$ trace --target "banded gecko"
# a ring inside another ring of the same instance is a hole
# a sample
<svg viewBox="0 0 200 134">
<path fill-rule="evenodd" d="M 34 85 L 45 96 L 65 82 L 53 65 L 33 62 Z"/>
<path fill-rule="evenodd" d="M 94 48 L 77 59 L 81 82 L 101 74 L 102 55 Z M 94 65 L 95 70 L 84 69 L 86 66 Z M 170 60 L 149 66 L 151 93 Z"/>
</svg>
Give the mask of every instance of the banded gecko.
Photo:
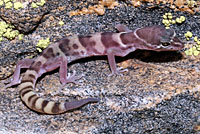
<svg viewBox="0 0 200 134">
<path fill-rule="evenodd" d="M 70 82 L 76 82 L 74 81 L 81 78 L 81 76 L 76 76 L 75 70 L 72 76 L 68 75 L 67 71 L 68 63 L 81 58 L 92 56 L 98 56 L 107 55 L 109 64 L 111 71 L 111 75 L 120 73 L 126 71 L 121 68 L 117 68 L 116 65 L 115 56 L 119 56 L 123 57 L 137 49 L 143 49 L 157 51 L 172 51 L 181 50 L 184 46 L 182 42 L 176 37 L 176 33 L 170 29 L 166 29 L 161 26 L 151 26 L 137 29 L 133 31 L 128 29 L 125 25 L 119 24 L 116 27 L 119 32 L 117 33 L 108 32 L 98 33 L 86 36 L 78 36 L 76 35 L 69 37 L 64 38 L 57 42 L 48 46 L 41 54 L 40 56 L 34 59 L 24 59 L 18 62 L 12 79 L 11 79 L 10 83 L 6 85 L 6 88 L 14 85 L 19 84 L 20 96 L 22 101 L 31 109 L 40 113 L 49 114 L 60 114 L 65 112 L 71 110 L 81 107 L 86 104 L 98 102 L 98 99 L 94 98 L 88 98 L 74 101 L 70 102 L 56 102 L 47 100 L 40 97 L 34 92 L 36 81 L 41 75 L 45 73 L 59 68 L 60 82 L 64 85 Z M 23 77 L 20 77 L 20 72 L 21 68 L 28 68 Z"/>
</svg>

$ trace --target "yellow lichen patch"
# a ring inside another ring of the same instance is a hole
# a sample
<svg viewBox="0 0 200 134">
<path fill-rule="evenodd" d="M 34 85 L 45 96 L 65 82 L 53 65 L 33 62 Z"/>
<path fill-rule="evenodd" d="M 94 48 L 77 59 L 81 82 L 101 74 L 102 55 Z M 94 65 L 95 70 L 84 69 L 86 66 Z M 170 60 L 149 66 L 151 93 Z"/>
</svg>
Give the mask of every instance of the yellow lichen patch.
<svg viewBox="0 0 200 134">
<path fill-rule="evenodd" d="M 36 3 L 32 2 L 31 5 L 32 8 L 37 8 L 38 6 Z"/>
<path fill-rule="evenodd" d="M 195 43 L 196 42 L 198 41 L 198 37 L 196 35 L 194 38 Z"/>
<path fill-rule="evenodd" d="M 15 2 L 14 4 L 14 8 L 17 9 L 23 8 L 23 4 L 19 2 Z"/>
<path fill-rule="evenodd" d="M 14 8 L 14 9 L 18 9 L 23 8 L 23 4 L 21 2 L 14 0 L 0 0 L 0 6 L 3 6 L 5 3 L 5 8 L 7 9 L 15 7 Z"/>
<path fill-rule="evenodd" d="M 31 7 L 36 8 L 40 6 L 45 6 L 43 5 L 47 2 L 44 0 L 39 1 L 41 2 L 35 2 L 37 3 L 33 2 L 31 3 Z"/>
<path fill-rule="evenodd" d="M 188 32 L 184 34 L 187 40 L 189 40 L 192 36 L 193 35 L 189 30 Z"/>
<path fill-rule="evenodd" d="M 45 38 L 47 39 L 43 39 L 39 40 L 39 41 L 36 46 L 38 51 L 41 52 L 42 52 L 42 50 L 46 48 L 50 43 L 50 42 L 49 38 Z"/>
<path fill-rule="evenodd" d="M 187 56 L 192 56 L 193 52 L 191 47 L 190 49 L 186 50 L 185 53 Z"/>
<path fill-rule="evenodd" d="M 166 13 L 163 15 L 163 19 L 162 22 L 166 27 L 166 29 L 169 29 L 171 24 L 175 24 L 176 22 L 179 23 L 179 24 L 184 22 L 185 21 L 185 17 L 184 16 L 180 16 L 180 18 L 176 18 L 176 20 L 174 20 L 172 14 L 170 13 Z"/>
<path fill-rule="evenodd" d="M 7 2 L 6 4 L 5 2 L 5 8 L 7 9 L 12 8 L 12 3 L 11 2 Z"/>
<path fill-rule="evenodd" d="M 11 1 L 14 1 L 12 0 L 2 0 L 6 3 L 7 3 Z"/>
<path fill-rule="evenodd" d="M 188 56 L 193 56 L 191 55 L 198 56 L 200 52 L 199 50 L 197 50 L 196 46 L 193 46 L 193 47 L 185 51 L 185 54 Z"/>
<path fill-rule="evenodd" d="M 0 0 L 0 6 L 3 6 L 4 3 L 3 0 Z"/>
<path fill-rule="evenodd" d="M 64 22 L 63 21 L 59 21 L 59 25 L 62 26 L 64 25 Z"/>
<path fill-rule="evenodd" d="M 15 37 L 19 35 L 19 31 L 17 30 L 13 30 L 14 26 L 11 25 L 6 23 L 7 22 L 1 21 L 0 22 L 0 36 L 1 40 L 0 41 L 4 40 L 3 39 L 2 37 L 4 37 L 10 39 L 10 40 L 15 38 Z"/>
<path fill-rule="evenodd" d="M 22 40 L 24 36 L 23 34 L 19 34 L 18 37 L 19 40 Z"/>
<path fill-rule="evenodd" d="M 191 55 L 196 56 L 198 56 L 200 53 L 200 41 L 196 35 L 193 39 L 194 39 L 194 43 L 193 45 L 192 43 L 193 47 L 188 49 L 188 50 L 185 51 L 185 54 L 188 56 L 193 56 Z M 191 38 L 192 37 L 190 32 L 189 31 L 187 36 L 189 36 Z"/>
<path fill-rule="evenodd" d="M 163 15 L 163 18 L 162 22 L 166 27 L 168 29 L 170 25 L 175 23 L 175 20 L 173 20 L 173 17 L 171 13 L 166 13 Z"/>
<path fill-rule="evenodd" d="M 36 3 L 38 6 L 42 6 L 46 3 L 45 0 L 41 0 L 41 1 Z"/>
<path fill-rule="evenodd" d="M 180 24 L 184 22 L 185 21 L 185 17 L 184 16 L 180 16 L 180 18 L 176 18 L 176 22 Z"/>
<path fill-rule="evenodd" d="M 18 30 L 14 30 L 10 28 L 9 27 L 3 35 L 5 37 L 9 39 L 14 39 L 18 34 L 19 36 L 19 31 Z"/>
</svg>

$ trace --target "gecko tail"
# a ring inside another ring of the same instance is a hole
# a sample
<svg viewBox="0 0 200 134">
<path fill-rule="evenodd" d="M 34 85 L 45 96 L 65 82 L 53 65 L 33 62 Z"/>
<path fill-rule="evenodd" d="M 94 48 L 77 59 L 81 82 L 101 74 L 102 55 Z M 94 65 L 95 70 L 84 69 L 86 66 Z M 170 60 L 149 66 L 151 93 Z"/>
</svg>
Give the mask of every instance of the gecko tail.
<svg viewBox="0 0 200 134">
<path fill-rule="evenodd" d="M 98 99 L 94 98 L 89 98 L 78 100 L 73 101 L 69 102 L 62 102 L 50 101 L 46 99 L 42 98 L 35 93 L 34 89 L 37 76 L 37 72 L 36 72 L 33 70 L 27 70 L 27 71 L 22 79 L 21 83 L 19 86 L 20 92 L 20 96 L 22 100 L 30 109 L 39 113 L 48 114 L 59 114 L 74 110 L 79 108 L 89 103 L 95 103 L 99 101 Z"/>
<path fill-rule="evenodd" d="M 64 107 L 65 105 L 65 110 L 68 111 L 72 110 L 77 109 L 89 103 L 96 103 L 100 100 L 96 98 L 87 98 L 85 99 L 77 100 L 70 102 L 65 102 Z"/>
<path fill-rule="evenodd" d="M 60 114 L 77 109 L 89 103 L 95 103 L 99 101 L 99 99 L 93 98 L 89 98 L 78 100 L 73 101 L 69 102 L 59 102 L 51 101 L 44 99 L 40 97 L 34 92 L 32 87 L 29 87 L 20 91 L 20 95 L 22 100 L 30 109 L 35 111 L 39 113 L 48 114 Z"/>
<path fill-rule="evenodd" d="M 58 114 L 65 113 L 65 112 L 74 110 L 79 108 L 89 103 L 95 103 L 99 101 L 99 99 L 93 98 L 89 98 L 78 100 L 73 101 L 69 102 L 60 102 L 50 101 L 42 98 L 36 95 L 32 89 L 30 88 L 25 90 L 20 93 L 21 98 L 23 101 L 30 109 L 40 113 L 47 114 Z"/>
</svg>

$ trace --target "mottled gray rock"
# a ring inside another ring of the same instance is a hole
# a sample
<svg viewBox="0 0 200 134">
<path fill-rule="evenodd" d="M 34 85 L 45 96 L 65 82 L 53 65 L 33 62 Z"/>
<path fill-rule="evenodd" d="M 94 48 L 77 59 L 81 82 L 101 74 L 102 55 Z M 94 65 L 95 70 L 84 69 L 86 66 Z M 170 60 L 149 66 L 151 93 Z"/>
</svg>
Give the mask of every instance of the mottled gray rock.
<svg viewBox="0 0 200 134">
<path fill-rule="evenodd" d="M 18 29 L 20 32 L 25 33 L 32 32 L 38 25 L 41 21 L 41 20 L 44 16 L 45 15 L 50 12 L 52 6 L 50 5 L 53 4 L 54 4 L 55 7 L 56 1 L 49 1 L 49 0 L 42 6 L 38 6 L 37 8 L 33 8 L 31 5 L 32 2 L 36 2 L 41 0 L 34 1 L 32 0 L 28 0 L 30 1 L 23 2 L 23 4 L 24 8 L 17 9 L 17 10 L 13 8 L 5 8 L 5 6 L 1 6 L 0 9 L 0 15 L 4 21 L 5 20 L 8 23 L 14 25 L 16 29 Z"/>
</svg>

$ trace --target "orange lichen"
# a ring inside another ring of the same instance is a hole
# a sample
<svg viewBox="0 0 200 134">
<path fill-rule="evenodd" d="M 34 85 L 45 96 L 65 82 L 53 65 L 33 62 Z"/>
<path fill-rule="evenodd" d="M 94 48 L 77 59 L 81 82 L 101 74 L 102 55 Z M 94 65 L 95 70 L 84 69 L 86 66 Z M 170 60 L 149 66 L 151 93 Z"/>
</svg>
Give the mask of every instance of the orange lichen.
<svg viewBox="0 0 200 134">
<path fill-rule="evenodd" d="M 152 8 L 155 7 L 155 6 L 160 4 L 168 6 L 176 11 L 185 11 L 190 13 L 193 14 L 196 12 L 199 12 L 200 9 L 198 8 L 200 4 L 200 1 L 188 0 L 131 0 L 131 2 L 134 7 L 138 7 L 142 5 L 143 2 L 146 2 L 154 4 L 150 7 L 148 8 Z M 105 7 L 109 8 L 107 9 L 112 9 L 116 6 L 118 6 L 118 2 L 115 0 L 99 0 L 97 5 L 91 6 L 90 6 L 87 8 L 85 8 L 85 7 L 79 10 L 73 11 L 72 10 L 69 14 L 70 16 L 79 15 L 89 14 L 96 13 L 99 15 L 103 15 L 105 12 Z M 81 4 L 83 4 L 82 2 Z M 167 4 L 169 5 L 166 5 Z"/>
<path fill-rule="evenodd" d="M 134 7 L 138 7 L 142 4 L 140 0 L 133 0 L 131 1 Z"/>
<path fill-rule="evenodd" d="M 94 10 L 97 14 L 102 15 L 105 13 L 105 9 L 103 5 L 95 5 L 94 8 Z"/>
<path fill-rule="evenodd" d="M 196 125 L 194 128 L 194 129 L 196 132 L 200 131 L 200 125 Z"/>
<path fill-rule="evenodd" d="M 170 6 L 169 7 L 173 9 L 175 9 L 175 11 L 185 11 L 190 13 L 193 14 L 196 12 L 200 11 L 199 10 L 198 5 L 199 7 L 200 3 L 199 1 L 189 0 L 133 0 L 131 1 L 133 5 L 133 6 L 137 7 L 141 5 L 143 1 L 144 2 L 147 2 L 155 4 L 170 4 Z M 152 8 L 151 6 L 150 8 Z"/>
<path fill-rule="evenodd" d="M 186 0 L 177 0 L 173 2 L 177 7 L 179 7 L 183 6 L 186 2 Z"/>
<path fill-rule="evenodd" d="M 118 2 L 117 2 L 114 0 L 103 0 L 99 1 L 99 4 L 103 5 L 109 8 L 110 9 L 112 9 L 116 6 L 118 6 Z"/>
<path fill-rule="evenodd" d="M 114 0 L 100 0 L 98 4 L 93 6 L 88 6 L 90 7 L 86 8 L 85 7 L 80 10 L 72 11 L 69 13 L 70 16 L 79 15 L 87 14 L 96 13 L 99 15 L 103 15 L 105 12 L 105 7 L 108 7 L 108 9 L 112 9 L 116 6 L 118 6 L 118 2 L 117 2 Z"/>
<path fill-rule="evenodd" d="M 103 5 L 97 5 L 93 6 L 89 6 L 88 8 L 85 8 L 85 7 L 80 10 L 72 11 L 69 13 L 70 17 L 76 15 L 81 15 L 88 14 L 97 13 L 99 15 L 103 15 L 105 13 L 105 9 Z"/>
<path fill-rule="evenodd" d="M 184 11 L 188 12 L 192 14 L 194 14 L 196 10 L 194 11 L 188 7 L 182 7 L 184 8 L 176 9 L 174 10 L 177 11 Z"/>
</svg>

